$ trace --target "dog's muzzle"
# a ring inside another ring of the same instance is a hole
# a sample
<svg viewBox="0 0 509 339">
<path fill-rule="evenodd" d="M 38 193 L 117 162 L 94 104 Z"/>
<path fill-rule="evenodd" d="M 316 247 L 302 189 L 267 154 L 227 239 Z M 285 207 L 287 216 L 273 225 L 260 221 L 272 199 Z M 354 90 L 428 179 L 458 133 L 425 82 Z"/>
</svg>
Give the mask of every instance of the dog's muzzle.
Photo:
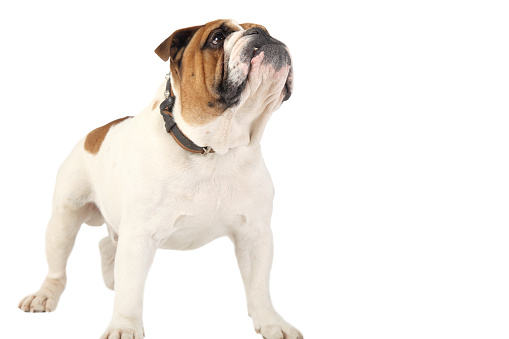
<svg viewBox="0 0 509 339">
<path fill-rule="evenodd" d="M 240 53 L 236 53 L 232 56 L 235 60 L 234 61 L 228 60 L 224 64 L 233 64 L 233 68 L 226 70 L 228 74 L 223 85 L 223 92 L 225 100 L 229 106 L 235 105 L 238 101 L 246 85 L 249 74 L 253 63 L 260 54 L 263 53 L 262 65 L 272 67 L 276 72 L 280 71 L 284 66 L 289 68 L 283 91 L 284 91 L 283 101 L 288 100 L 292 92 L 293 74 L 293 70 L 291 58 L 289 51 L 285 44 L 269 35 L 263 28 L 258 27 L 254 27 L 245 31 L 236 44 L 242 44 Z"/>
</svg>

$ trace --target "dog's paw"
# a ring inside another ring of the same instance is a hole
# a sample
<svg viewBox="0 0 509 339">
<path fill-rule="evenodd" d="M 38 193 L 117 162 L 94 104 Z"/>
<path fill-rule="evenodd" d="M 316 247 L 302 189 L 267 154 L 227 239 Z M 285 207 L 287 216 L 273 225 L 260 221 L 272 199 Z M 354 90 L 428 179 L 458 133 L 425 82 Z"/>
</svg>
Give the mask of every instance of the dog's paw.
<svg viewBox="0 0 509 339">
<path fill-rule="evenodd" d="M 21 300 L 18 306 L 22 311 L 27 312 L 50 312 L 55 310 L 57 306 L 58 302 L 55 298 L 47 293 L 37 292 L 29 295 Z"/>
<path fill-rule="evenodd" d="M 131 329 L 126 329 L 107 329 L 101 337 L 101 339 L 143 339 L 144 335 L 143 331 L 138 331 Z"/>
<path fill-rule="evenodd" d="M 276 315 L 269 317 L 253 318 L 255 329 L 256 332 L 262 335 L 263 338 L 268 339 L 304 339 L 303 335 L 295 328 L 284 320 L 278 315 Z"/>
<path fill-rule="evenodd" d="M 283 325 L 279 324 L 274 324 L 262 325 L 260 328 L 256 329 L 257 333 L 261 334 L 264 339 L 304 339 L 303 335 L 296 329 L 292 326 L 287 323 Z"/>
<path fill-rule="evenodd" d="M 27 312 L 50 312 L 55 310 L 58 304 L 61 295 L 65 288 L 66 282 L 65 276 L 64 278 L 54 279 L 47 278 L 42 285 L 41 288 L 38 292 L 31 294 L 27 296 L 21 300 L 18 306 L 22 311 Z"/>
</svg>

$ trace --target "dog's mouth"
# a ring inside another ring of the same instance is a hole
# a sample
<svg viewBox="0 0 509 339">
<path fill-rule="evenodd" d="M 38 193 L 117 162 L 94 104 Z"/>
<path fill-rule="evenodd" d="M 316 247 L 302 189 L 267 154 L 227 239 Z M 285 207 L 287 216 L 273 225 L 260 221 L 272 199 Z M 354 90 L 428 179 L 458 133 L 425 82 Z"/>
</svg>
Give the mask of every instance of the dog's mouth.
<svg viewBox="0 0 509 339">
<path fill-rule="evenodd" d="M 293 69 L 290 55 L 285 45 L 281 44 L 269 44 L 255 49 L 253 58 L 251 63 L 262 53 L 264 54 L 264 58 L 261 62 L 271 67 L 273 67 L 277 75 L 282 68 L 287 67 L 288 71 L 286 75 L 286 80 L 284 84 L 283 91 L 283 102 L 289 99 L 292 93 L 293 85 Z"/>
<path fill-rule="evenodd" d="M 283 102 L 288 100 L 291 97 L 293 89 L 293 67 L 290 67 L 290 70 L 287 78 L 285 84 L 284 89 L 284 93 Z"/>
<path fill-rule="evenodd" d="M 289 99 L 292 93 L 293 85 L 293 70 L 291 58 L 287 47 L 283 44 L 278 42 L 274 44 L 266 44 L 259 47 L 254 47 L 253 56 L 250 61 L 251 66 L 258 62 L 263 64 L 265 66 L 273 68 L 276 74 L 279 74 L 283 68 L 287 68 L 288 72 L 283 72 L 283 76 L 286 76 L 283 89 L 283 102 Z M 263 54 L 263 57 L 259 57 Z M 251 72 L 252 67 L 250 69 Z"/>
</svg>

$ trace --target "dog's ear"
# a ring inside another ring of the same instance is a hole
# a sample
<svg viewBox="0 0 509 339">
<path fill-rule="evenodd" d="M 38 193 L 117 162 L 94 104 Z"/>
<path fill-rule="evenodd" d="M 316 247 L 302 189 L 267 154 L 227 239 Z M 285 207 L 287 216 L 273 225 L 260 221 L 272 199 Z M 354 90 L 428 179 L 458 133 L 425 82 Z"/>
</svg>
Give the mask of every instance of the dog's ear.
<svg viewBox="0 0 509 339">
<path fill-rule="evenodd" d="M 155 50 L 155 52 L 162 60 L 166 61 L 171 58 L 171 61 L 174 61 L 179 51 L 187 45 L 195 33 L 199 29 L 204 26 L 195 26 L 191 27 L 182 29 L 176 31 L 169 37 L 160 44 Z"/>
<path fill-rule="evenodd" d="M 264 30 L 270 35 L 270 34 L 267 29 L 263 26 L 258 24 L 250 23 L 244 23 L 240 25 L 245 30 L 247 30 L 254 27 L 258 27 L 263 29 Z"/>
</svg>

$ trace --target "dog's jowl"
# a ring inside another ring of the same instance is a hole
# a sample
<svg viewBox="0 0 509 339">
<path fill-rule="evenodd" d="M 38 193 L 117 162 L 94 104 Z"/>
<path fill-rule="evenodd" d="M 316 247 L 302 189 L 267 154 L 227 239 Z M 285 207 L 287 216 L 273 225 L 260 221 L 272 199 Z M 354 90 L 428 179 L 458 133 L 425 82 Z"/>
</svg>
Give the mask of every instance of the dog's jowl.
<svg viewBox="0 0 509 339">
<path fill-rule="evenodd" d="M 46 233 L 46 252 L 49 271 L 39 291 L 29 295 L 20 302 L 19 307 L 26 312 L 47 312 L 55 310 L 66 284 L 66 263 L 82 223 L 95 226 L 106 225 L 109 235 L 100 241 L 103 277 L 107 288 L 114 289 L 115 297 L 112 319 L 101 338 L 110 339 L 143 338 L 142 310 L 144 284 L 157 248 L 187 250 L 198 248 L 219 237 L 228 236 L 235 245 L 235 253 L 245 287 L 248 311 L 253 321 L 255 330 L 267 339 L 297 339 L 303 336 L 275 311 L 270 298 L 269 279 L 273 248 L 270 222 L 274 189 L 261 154 L 260 142 L 265 126 L 273 112 L 291 96 L 293 74 L 291 57 L 286 45 L 271 36 L 264 26 L 253 24 L 239 24 L 231 20 L 219 20 L 203 25 L 177 30 L 154 50 L 159 57 L 170 64 L 170 71 L 147 107 L 135 117 L 119 119 L 96 129 L 81 139 L 59 169 L 53 201 L 52 213 Z"/>
</svg>

